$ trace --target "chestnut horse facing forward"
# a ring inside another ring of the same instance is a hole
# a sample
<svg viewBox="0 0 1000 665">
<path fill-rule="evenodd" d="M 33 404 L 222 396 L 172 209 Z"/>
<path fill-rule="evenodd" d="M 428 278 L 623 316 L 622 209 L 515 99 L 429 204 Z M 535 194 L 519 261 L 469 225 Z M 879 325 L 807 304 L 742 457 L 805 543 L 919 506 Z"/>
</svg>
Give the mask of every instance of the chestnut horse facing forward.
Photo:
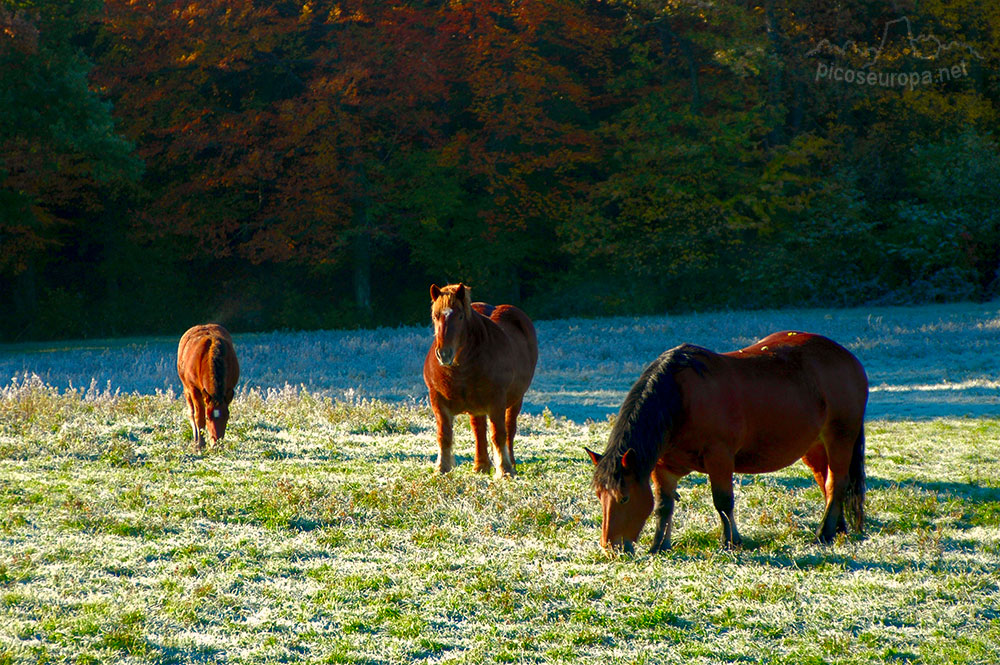
<svg viewBox="0 0 1000 665">
<path fill-rule="evenodd" d="M 493 446 L 498 463 L 496 478 L 515 474 L 513 447 L 517 417 L 522 407 L 523 397 L 532 380 L 538 356 L 537 340 L 533 323 L 520 309 L 509 305 L 492 306 L 481 302 L 471 302 L 470 290 L 462 284 L 443 287 L 431 286 L 432 316 L 435 337 L 425 359 L 423 377 L 429 391 L 429 400 L 437 421 L 439 453 L 436 469 L 444 474 L 454 467 L 453 440 L 453 419 L 460 413 L 469 413 L 475 440 L 475 470 L 488 473 L 492 467 L 487 444 L 487 416 L 493 426 Z"/>
<path fill-rule="evenodd" d="M 724 547 L 742 543 L 734 519 L 733 473 L 762 473 L 778 470 L 801 458 L 812 471 L 825 499 L 826 509 L 818 530 L 819 541 L 827 543 L 846 528 L 844 505 L 852 512 L 854 530 L 862 530 L 865 487 L 863 419 L 868 395 L 867 377 L 859 361 L 843 347 L 820 335 L 788 331 L 774 334 L 742 350 L 720 354 L 690 344 L 667 351 L 647 367 L 628 394 L 617 417 L 604 455 L 587 450 L 595 466 L 593 485 L 603 509 L 602 546 L 631 550 L 653 508 L 658 518 L 651 552 L 669 549 L 676 486 L 680 478 L 694 471 L 708 474 L 715 508 L 721 517 Z"/>
<path fill-rule="evenodd" d="M 200 430 L 207 426 L 208 437 L 213 445 L 223 437 L 229 416 L 229 408 L 239 376 L 239 366 L 231 336 L 225 328 L 217 324 L 196 325 L 184 333 L 179 343 L 177 364 L 178 374 L 182 383 L 194 434 L 194 448 L 198 451 L 204 450 L 204 441 Z"/>
</svg>

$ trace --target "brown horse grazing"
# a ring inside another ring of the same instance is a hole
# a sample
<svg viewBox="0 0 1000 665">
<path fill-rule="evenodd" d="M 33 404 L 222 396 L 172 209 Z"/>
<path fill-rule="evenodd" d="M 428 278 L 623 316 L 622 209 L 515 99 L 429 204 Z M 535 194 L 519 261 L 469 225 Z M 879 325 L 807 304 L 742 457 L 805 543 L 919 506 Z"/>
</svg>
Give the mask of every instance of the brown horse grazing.
<svg viewBox="0 0 1000 665">
<path fill-rule="evenodd" d="M 657 521 L 651 552 L 669 549 L 676 487 L 680 478 L 693 471 L 709 474 L 714 506 L 721 517 L 723 546 L 742 544 L 734 518 L 733 473 L 766 473 L 786 467 L 801 457 L 812 472 L 825 498 L 826 510 L 817 532 L 820 542 L 828 543 L 847 527 L 844 516 L 845 498 L 856 531 L 862 531 L 865 487 L 863 419 L 868 395 L 868 379 L 859 361 L 843 347 L 820 335 L 787 331 L 774 334 L 742 350 L 721 354 L 686 344 L 665 352 L 647 367 L 628 394 L 617 417 L 603 456 L 587 450 L 595 466 L 593 485 L 603 509 L 602 547 L 631 550 L 654 507 Z"/>
<path fill-rule="evenodd" d="M 229 416 L 229 406 L 234 396 L 234 390 L 239 378 L 239 366 L 231 336 L 225 328 L 216 324 L 196 325 L 186 331 L 179 342 L 177 365 L 178 373 L 182 383 L 194 434 L 194 448 L 198 451 L 205 449 L 201 431 L 207 424 L 207 432 L 212 446 L 224 435 Z"/>
<path fill-rule="evenodd" d="M 493 428 L 493 447 L 498 461 L 497 478 L 516 473 L 513 446 L 517 417 L 522 407 L 523 397 L 532 380 L 538 356 L 537 338 L 533 324 L 521 310 L 511 305 L 492 306 L 481 302 L 471 302 L 470 291 L 463 283 L 442 288 L 432 285 L 430 291 L 432 303 L 431 311 L 435 337 L 424 362 L 423 377 L 429 391 L 429 400 L 437 422 L 439 455 L 436 467 L 439 472 L 448 472 L 454 467 L 453 440 L 453 419 L 459 413 L 469 413 L 475 440 L 475 470 L 488 473 L 492 466 L 488 450 L 486 434 L 488 416 Z"/>
</svg>

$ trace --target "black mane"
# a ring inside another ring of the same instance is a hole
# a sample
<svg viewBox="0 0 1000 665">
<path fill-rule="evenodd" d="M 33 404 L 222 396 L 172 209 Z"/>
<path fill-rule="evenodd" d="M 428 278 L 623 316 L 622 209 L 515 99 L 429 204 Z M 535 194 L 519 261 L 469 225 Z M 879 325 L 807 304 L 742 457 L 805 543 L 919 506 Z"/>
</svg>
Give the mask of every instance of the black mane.
<svg viewBox="0 0 1000 665">
<path fill-rule="evenodd" d="M 667 433 L 674 431 L 682 425 L 684 412 L 682 395 L 675 379 L 676 373 L 685 368 L 692 368 L 702 376 L 707 368 L 698 356 L 711 352 L 703 348 L 687 343 L 665 352 L 647 366 L 630 390 L 619 411 L 603 456 L 595 468 L 593 482 L 595 487 L 621 492 L 625 474 L 621 461 L 624 454 L 630 450 L 630 471 L 641 479 L 649 476 L 660 454 L 660 447 Z"/>
</svg>

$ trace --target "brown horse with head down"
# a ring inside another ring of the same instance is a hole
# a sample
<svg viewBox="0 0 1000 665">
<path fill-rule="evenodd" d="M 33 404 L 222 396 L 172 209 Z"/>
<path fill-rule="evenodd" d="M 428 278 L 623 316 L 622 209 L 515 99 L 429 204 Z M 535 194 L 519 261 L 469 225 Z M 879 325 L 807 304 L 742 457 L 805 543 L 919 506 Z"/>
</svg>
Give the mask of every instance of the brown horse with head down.
<svg viewBox="0 0 1000 665">
<path fill-rule="evenodd" d="M 708 474 L 715 508 L 721 517 L 723 545 L 728 547 L 742 543 L 734 518 L 733 473 L 767 473 L 788 466 L 800 457 L 812 471 L 825 499 L 825 513 L 818 529 L 819 541 L 827 543 L 847 528 L 843 506 L 851 510 L 854 530 L 862 530 L 865 487 L 863 422 L 869 387 L 863 367 L 849 351 L 823 336 L 797 332 L 778 332 L 740 351 L 719 354 L 688 344 L 667 351 L 646 368 L 622 404 L 603 456 L 587 450 L 595 466 L 593 485 L 603 509 L 602 546 L 631 551 L 648 517 L 655 509 L 657 521 L 651 552 L 669 549 L 676 488 L 680 478 L 694 471 Z"/>
<path fill-rule="evenodd" d="M 194 448 L 198 451 L 204 450 L 204 441 L 200 429 L 207 427 L 208 436 L 213 446 L 224 435 L 229 416 L 229 406 L 234 396 L 234 390 L 239 378 L 239 366 L 231 336 L 225 328 L 217 324 L 196 325 L 184 333 L 179 343 L 177 365 L 178 373 L 182 383 L 194 434 Z"/>
<path fill-rule="evenodd" d="M 469 413 L 476 443 L 475 470 L 488 473 L 492 467 L 487 442 L 487 417 L 492 424 L 494 449 L 497 461 L 496 476 L 514 475 L 515 471 L 513 448 L 517 417 L 521 409 L 524 395 L 532 380 L 538 356 L 537 339 L 533 323 L 520 309 L 509 305 L 492 306 L 481 302 L 471 302 L 470 291 L 463 283 L 442 288 L 432 285 L 430 290 L 434 340 L 425 358 L 423 377 L 429 391 L 429 400 L 437 421 L 439 453 L 436 469 L 444 474 L 454 467 L 453 440 L 453 419 L 459 413 Z"/>
</svg>

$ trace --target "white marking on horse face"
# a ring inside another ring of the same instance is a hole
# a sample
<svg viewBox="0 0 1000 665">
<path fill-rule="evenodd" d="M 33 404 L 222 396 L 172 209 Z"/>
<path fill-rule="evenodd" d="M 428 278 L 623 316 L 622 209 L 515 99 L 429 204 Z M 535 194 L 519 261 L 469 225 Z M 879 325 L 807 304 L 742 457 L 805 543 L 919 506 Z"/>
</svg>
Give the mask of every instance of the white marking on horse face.
<svg viewBox="0 0 1000 665">
<path fill-rule="evenodd" d="M 213 412 L 213 418 L 217 418 L 216 419 L 220 417 L 221 413 L 219 409 L 214 409 Z"/>
<path fill-rule="evenodd" d="M 447 319 L 451 316 L 453 312 L 453 308 L 445 308 L 441 310 L 441 314 L 443 318 Z"/>
</svg>

